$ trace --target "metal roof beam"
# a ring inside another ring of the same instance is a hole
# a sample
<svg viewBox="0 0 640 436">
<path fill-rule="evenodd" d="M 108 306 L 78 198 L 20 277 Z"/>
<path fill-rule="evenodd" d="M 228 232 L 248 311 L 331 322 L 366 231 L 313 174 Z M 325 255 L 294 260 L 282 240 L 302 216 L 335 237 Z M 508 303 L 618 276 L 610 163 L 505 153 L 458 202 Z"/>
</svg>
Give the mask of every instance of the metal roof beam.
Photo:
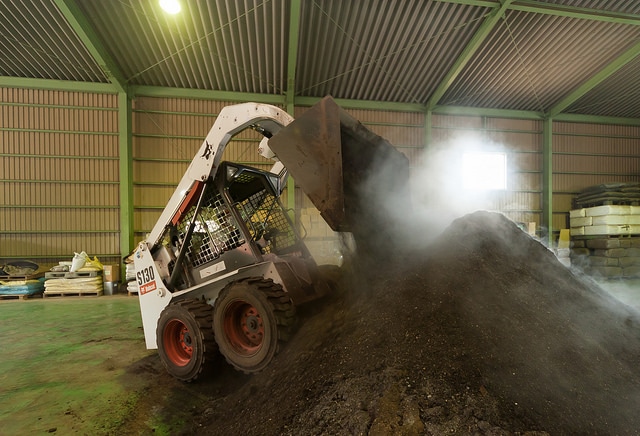
<svg viewBox="0 0 640 436">
<path fill-rule="evenodd" d="M 351 109 L 375 110 L 405 112 L 425 112 L 425 106 L 420 104 L 377 101 L 348 99 L 334 98 L 335 102 L 341 107 Z M 295 105 L 300 106 L 312 106 L 321 100 L 321 97 L 315 97 L 297 96 L 295 99 Z"/>
<path fill-rule="evenodd" d="M 634 14 L 620 13 L 581 7 L 568 6 L 553 4 L 532 0 L 517 0 L 517 3 L 509 5 L 508 9 L 518 11 L 527 12 L 579 19 L 608 22 L 619 24 L 640 25 L 640 17 Z M 500 2 L 493 0 L 435 0 L 439 2 L 482 7 L 497 8 L 501 6 Z"/>
<path fill-rule="evenodd" d="M 436 107 L 439 101 L 462 71 L 466 65 L 472 58 L 492 30 L 497 24 L 499 20 L 503 17 L 513 0 L 504 0 L 501 5 L 489 13 L 487 17 L 460 55 L 455 62 L 444 78 L 435 90 L 426 105 L 427 112 Z"/>
<path fill-rule="evenodd" d="M 237 102 L 251 102 L 264 103 L 285 106 L 285 96 L 272 94 L 245 93 L 241 92 L 196 89 L 188 88 L 175 88 L 156 86 L 143 86 L 133 85 L 129 87 L 129 92 L 131 96 L 140 96 L 166 98 L 204 99 L 211 100 Z"/>
<path fill-rule="evenodd" d="M 595 87 L 626 65 L 640 54 L 640 41 L 626 51 L 620 56 L 568 95 L 548 110 L 548 117 L 554 117 L 560 113 Z"/>
<path fill-rule="evenodd" d="M 568 6 L 557 5 L 553 4 L 530 0 L 519 0 L 517 4 L 511 5 L 509 9 L 526 12 L 551 15 L 562 17 L 574 18 L 587 20 L 600 21 L 621 24 L 640 25 L 640 19 L 637 15 L 612 12 L 587 8 Z"/>
<path fill-rule="evenodd" d="M 484 116 L 496 118 L 520 119 L 535 120 L 543 120 L 545 117 L 542 112 L 517 110 L 486 108 L 458 106 L 437 106 L 431 111 L 435 114 L 461 116 Z"/>
<path fill-rule="evenodd" d="M 55 90 L 77 92 L 104 93 L 114 94 L 116 91 L 112 84 L 91 82 L 83 82 L 63 80 L 43 79 L 16 77 L 0 76 L 0 87 L 20 88 L 31 89 Z"/>
<path fill-rule="evenodd" d="M 640 118 L 613 117 L 581 114 L 562 113 L 553 118 L 554 122 L 559 122 L 582 123 L 591 124 L 614 125 L 633 126 L 640 127 Z"/>
<path fill-rule="evenodd" d="M 126 92 L 127 82 L 118 65 L 108 53 L 102 42 L 93 29 L 86 18 L 77 5 L 74 0 L 54 0 L 54 2 L 94 59 L 103 71 L 108 80 L 113 84 L 117 92 Z"/>
</svg>

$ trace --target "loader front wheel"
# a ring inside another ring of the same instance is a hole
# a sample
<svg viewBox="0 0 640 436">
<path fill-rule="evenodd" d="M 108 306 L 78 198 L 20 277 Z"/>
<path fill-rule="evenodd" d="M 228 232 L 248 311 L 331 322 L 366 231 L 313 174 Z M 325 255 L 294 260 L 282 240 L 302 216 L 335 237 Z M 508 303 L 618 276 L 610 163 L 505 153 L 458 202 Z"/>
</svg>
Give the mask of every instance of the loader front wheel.
<svg viewBox="0 0 640 436">
<path fill-rule="evenodd" d="M 212 309 L 210 305 L 198 300 L 188 300 L 172 304 L 166 307 L 161 314 L 157 326 L 156 334 L 159 356 L 164 366 L 171 375 L 180 380 L 190 382 L 198 378 L 206 364 L 210 363 L 213 359 L 216 347 L 212 332 Z"/>
<path fill-rule="evenodd" d="M 214 305 L 214 335 L 220 351 L 229 363 L 237 369 L 246 373 L 258 372 L 266 367 L 278 351 L 279 341 L 286 340 L 291 333 L 295 320 L 295 312 L 293 304 L 288 295 L 279 284 L 260 278 L 240 279 L 228 285 L 222 290 Z"/>
</svg>

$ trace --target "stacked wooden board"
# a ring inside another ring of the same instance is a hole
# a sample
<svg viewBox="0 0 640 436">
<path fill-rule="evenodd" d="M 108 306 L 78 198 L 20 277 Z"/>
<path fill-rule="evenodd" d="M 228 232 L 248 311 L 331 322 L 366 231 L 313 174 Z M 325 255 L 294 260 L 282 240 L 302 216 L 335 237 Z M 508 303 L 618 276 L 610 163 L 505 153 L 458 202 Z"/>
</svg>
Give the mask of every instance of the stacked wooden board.
<svg viewBox="0 0 640 436">
<path fill-rule="evenodd" d="M 585 272 L 593 276 L 608 278 L 623 278 L 640 277 L 640 206 L 628 205 L 600 205 L 591 207 L 577 209 L 570 211 L 571 241 L 571 256 L 572 264 L 582 268 Z"/>
</svg>

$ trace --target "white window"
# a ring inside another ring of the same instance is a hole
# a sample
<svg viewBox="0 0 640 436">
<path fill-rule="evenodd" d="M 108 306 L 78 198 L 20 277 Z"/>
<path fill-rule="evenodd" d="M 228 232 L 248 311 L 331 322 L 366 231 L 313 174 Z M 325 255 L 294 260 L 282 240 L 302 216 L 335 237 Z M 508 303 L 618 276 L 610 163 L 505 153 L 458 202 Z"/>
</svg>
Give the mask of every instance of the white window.
<svg viewBox="0 0 640 436">
<path fill-rule="evenodd" d="M 505 153 L 497 152 L 468 152 L 463 154 L 462 161 L 463 188 L 469 190 L 506 190 L 507 186 L 507 161 Z"/>
</svg>

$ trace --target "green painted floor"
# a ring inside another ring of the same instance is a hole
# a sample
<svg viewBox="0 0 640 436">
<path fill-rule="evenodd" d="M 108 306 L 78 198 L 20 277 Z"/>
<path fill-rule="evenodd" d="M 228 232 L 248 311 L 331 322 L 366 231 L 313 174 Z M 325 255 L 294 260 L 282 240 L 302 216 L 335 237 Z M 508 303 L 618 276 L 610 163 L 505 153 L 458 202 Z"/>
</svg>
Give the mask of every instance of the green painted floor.
<svg viewBox="0 0 640 436">
<path fill-rule="evenodd" d="M 143 377 L 136 376 L 131 369 L 133 364 L 156 352 L 145 349 L 139 306 L 136 296 L 116 295 L 97 297 L 64 297 L 23 300 L 0 300 L 0 335 L 1 339 L 0 376 L 0 435 L 19 435 L 51 433 L 60 434 L 119 434 L 130 419 L 146 383 Z"/>
</svg>

